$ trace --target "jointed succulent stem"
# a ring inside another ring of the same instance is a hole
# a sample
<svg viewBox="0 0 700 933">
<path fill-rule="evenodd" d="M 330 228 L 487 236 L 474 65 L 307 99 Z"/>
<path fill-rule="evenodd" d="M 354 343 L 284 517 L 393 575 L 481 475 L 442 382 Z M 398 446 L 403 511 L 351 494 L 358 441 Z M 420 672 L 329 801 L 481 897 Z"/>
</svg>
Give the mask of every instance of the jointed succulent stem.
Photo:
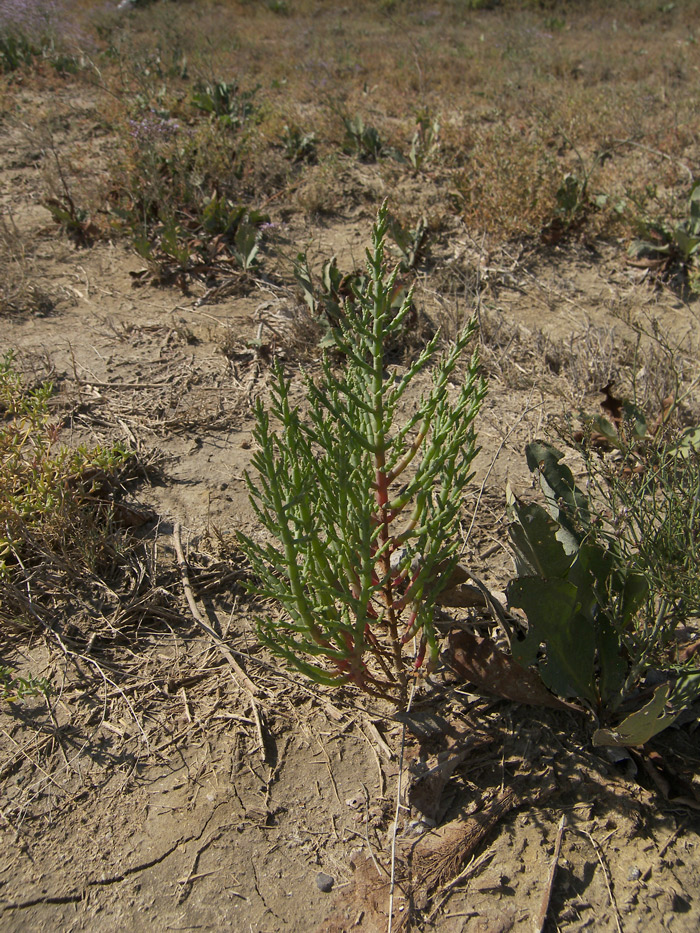
<svg viewBox="0 0 700 933">
<path fill-rule="evenodd" d="M 257 575 L 259 591 L 281 603 L 281 618 L 257 620 L 261 637 L 273 652 L 319 683 L 333 684 L 349 682 L 374 695 L 404 702 L 410 677 L 405 645 L 416 636 L 420 639 L 413 666 L 420 667 L 429 645 L 433 658 L 437 650 L 432 623 L 433 605 L 454 559 L 459 506 L 476 450 L 473 422 L 486 389 L 477 376 L 478 361 L 473 357 L 453 403 L 448 398 L 449 380 L 474 331 L 474 321 L 467 326 L 451 352 L 436 366 L 431 390 L 405 424 L 396 425 L 396 407 L 418 375 L 427 370 L 437 351 L 434 338 L 400 378 L 388 372 L 386 346 L 399 331 L 412 305 L 410 292 L 398 313 L 391 307 L 397 272 L 387 273 L 383 256 L 388 214 L 384 205 L 373 230 L 373 246 L 367 253 L 368 277 L 365 286 L 345 308 L 334 329 L 335 349 L 345 360 L 339 371 L 327 357 L 319 381 L 307 380 L 307 418 L 289 404 L 289 386 L 280 367 L 275 370 L 271 409 L 280 429 L 273 434 L 268 413 L 258 404 L 256 438 L 259 449 L 253 461 L 259 480 L 247 477 L 253 507 L 276 546 L 240 537 Z"/>
</svg>

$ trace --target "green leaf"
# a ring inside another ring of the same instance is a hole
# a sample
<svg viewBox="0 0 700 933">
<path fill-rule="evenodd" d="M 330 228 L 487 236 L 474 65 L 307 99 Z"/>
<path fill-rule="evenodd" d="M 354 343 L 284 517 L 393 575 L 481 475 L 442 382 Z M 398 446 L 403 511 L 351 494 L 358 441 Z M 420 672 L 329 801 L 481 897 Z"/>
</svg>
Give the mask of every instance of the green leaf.
<svg viewBox="0 0 700 933">
<path fill-rule="evenodd" d="M 625 578 L 619 609 L 620 626 L 623 631 L 629 624 L 642 607 L 649 594 L 649 581 L 642 573 L 631 572 Z"/>
<path fill-rule="evenodd" d="M 601 415 L 593 418 L 591 424 L 594 430 L 605 437 L 612 446 L 619 447 L 620 443 L 619 433 L 616 428 L 608 419 Z"/>
<path fill-rule="evenodd" d="M 573 475 L 569 467 L 560 462 L 565 455 L 546 442 L 536 441 L 526 445 L 526 457 L 528 466 L 533 473 L 538 473 L 541 487 L 547 501 L 547 507 L 554 518 L 576 537 L 571 521 L 575 520 L 585 525 L 589 525 L 590 517 L 587 497 L 576 485 Z"/>
<path fill-rule="evenodd" d="M 657 688 L 651 701 L 639 710 L 629 716 L 618 726 L 614 729 L 600 729 L 595 732 L 592 738 L 593 746 L 639 746 L 643 745 L 673 722 L 679 714 L 680 710 L 673 711 L 666 708 L 670 690 L 669 684 L 663 684 Z"/>
<path fill-rule="evenodd" d="M 566 577 L 572 562 L 572 557 L 566 553 L 564 546 L 556 537 L 560 527 L 539 504 L 514 504 L 509 508 L 517 520 L 509 525 L 508 529 L 516 552 L 516 567 L 519 575 L 524 577 L 539 576 L 546 579 Z"/>
<path fill-rule="evenodd" d="M 302 290 L 305 301 L 312 315 L 316 315 L 316 308 L 317 304 L 314 292 L 314 288 L 308 263 L 308 259 L 306 253 L 299 253 L 293 266 L 293 272 L 295 279 Z"/>
<path fill-rule="evenodd" d="M 700 244 L 700 236 L 688 234 L 680 225 L 674 232 L 674 240 L 678 249 L 682 256 L 684 261 L 688 261 L 697 251 Z"/>
<path fill-rule="evenodd" d="M 238 228 L 235 235 L 235 244 L 237 252 L 237 257 L 241 263 L 242 267 L 246 271 L 252 267 L 255 261 L 259 248 L 259 234 L 255 226 L 243 222 Z"/>
<path fill-rule="evenodd" d="M 622 648 L 619 634 L 606 616 L 600 612 L 596 621 L 596 645 L 599 669 L 598 684 L 601 702 L 608 707 L 614 708 L 621 701 L 629 664 L 622 653 Z"/>
<path fill-rule="evenodd" d="M 529 630 L 525 640 L 512 644 L 513 658 L 524 667 L 532 664 L 542 643 L 545 647 L 545 661 L 539 663 L 539 671 L 545 684 L 561 697 L 581 697 L 595 703 L 597 699 L 594 684 L 595 633 L 591 622 L 580 613 L 576 587 L 565 580 L 543 580 L 533 577 L 522 577 L 511 582 L 507 589 L 508 606 L 522 609 L 528 618 Z"/>
<path fill-rule="evenodd" d="M 691 190 L 689 200 L 689 207 L 690 221 L 688 225 L 688 229 L 693 236 L 700 236 L 700 178 L 694 182 Z"/>
<path fill-rule="evenodd" d="M 600 729 L 595 732 L 592 740 L 594 745 L 635 746 L 644 744 L 674 722 L 681 712 L 693 703 L 700 695 L 700 670 L 692 670 L 680 674 L 674 684 L 662 684 L 656 690 L 652 699 L 644 707 L 628 716 L 616 729 Z"/>
<path fill-rule="evenodd" d="M 669 255 L 672 245 L 668 242 L 653 242 L 648 240 L 636 239 L 630 245 L 628 249 L 628 254 L 631 258 L 638 259 L 654 259 L 663 256 Z"/>
<path fill-rule="evenodd" d="M 700 452 L 700 427 L 693 427 L 685 430 L 681 435 L 679 442 L 669 449 L 669 455 L 677 454 L 684 458 L 690 457 Z"/>
<path fill-rule="evenodd" d="M 587 543 L 582 545 L 569 571 L 567 578 L 570 583 L 576 587 L 580 604 L 579 609 L 592 623 L 595 619 L 601 604 L 608 599 L 607 586 L 614 564 L 612 554 L 609 549 L 605 549 L 597 544 Z"/>
</svg>

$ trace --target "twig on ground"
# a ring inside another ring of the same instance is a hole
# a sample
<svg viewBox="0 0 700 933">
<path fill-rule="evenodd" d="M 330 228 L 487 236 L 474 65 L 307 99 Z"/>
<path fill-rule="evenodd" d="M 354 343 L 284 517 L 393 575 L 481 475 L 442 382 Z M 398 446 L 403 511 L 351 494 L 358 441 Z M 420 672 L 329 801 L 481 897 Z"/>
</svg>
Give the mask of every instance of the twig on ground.
<svg viewBox="0 0 700 933">
<path fill-rule="evenodd" d="M 189 579 L 188 567 L 182 547 L 180 523 L 176 521 L 173 532 L 173 540 L 175 548 L 184 591 L 192 615 L 195 621 L 210 637 L 232 669 L 232 676 L 236 684 L 244 689 L 248 695 L 254 720 L 262 758 L 265 763 L 269 765 L 267 745 L 265 739 L 263 723 L 256 699 L 262 691 L 250 679 L 237 662 L 223 641 L 204 619 L 197 606 Z"/>
<path fill-rule="evenodd" d="M 376 858 L 369 839 L 369 794 L 365 785 L 362 785 L 365 797 L 364 839 L 371 859 L 376 869 L 379 876 L 382 880 L 389 876 L 389 872 Z"/>
<path fill-rule="evenodd" d="M 259 687 L 254 684 L 236 661 L 224 642 L 203 618 L 196 604 L 189 578 L 188 567 L 184 554 L 181 541 L 181 530 L 179 522 L 174 524 L 173 539 L 184 591 L 190 610 L 195 621 L 210 637 L 232 669 L 235 681 L 247 691 L 252 698 L 260 695 L 261 691 Z"/>
<path fill-rule="evenodd" d="M 485 852 L 479 859 L 472 858 L 466 867 L 456 876 L 443 886 L 440 892 L 440 899 L 427 918 L 426 923 L 430 924 L 439 912 L 449 897 L 455 887 L 477 874 L 494 856 L 494 851 Z"/>
<path fill-rule="evenodd" d="M 602 870 L 610 902 L 614 915 L 618 933 L 623 933 L 623 928 L 621 922 L 621 918 L 614 896 L 612 889 L 611 878 L 609 869 L 603 855 L 601 845 L 586 831 L 574 827 L 574 831 L 587 838 L 593 847 Z"/>
<path fill-rule="evenodd" d="M 562 814 L 558 829 L 555 845 L 554 855 L 553 853 L 548 879 L 543 894 L 540 910 L 533 924 L 534 933 L 544 933 L 544 930 L 549 909 L 555 876 L 561 849 L 562 840 L 566 824 L 566 815 Z"/>
<path fill-rule="evenodd" d="M 334 775 L 332 770 L 330 758 L 324 745 L 318 738 L 315 732 L 312 732 L 313 736 L 320 749 L 326 764 L 334 794 L 339 805 L 342 807 L 342 805 Z"/>
<path fill-rule="evenodd" d="M 359 727 L 360 732 L 367 742 L 373 755 L 377 767 L 379 783 L 378 794 L 379 797 L 383 797 L 385 789 L 385 781 L 380 759 L 376 747 L 365 732 L 361 725 Z"/>
</svg>

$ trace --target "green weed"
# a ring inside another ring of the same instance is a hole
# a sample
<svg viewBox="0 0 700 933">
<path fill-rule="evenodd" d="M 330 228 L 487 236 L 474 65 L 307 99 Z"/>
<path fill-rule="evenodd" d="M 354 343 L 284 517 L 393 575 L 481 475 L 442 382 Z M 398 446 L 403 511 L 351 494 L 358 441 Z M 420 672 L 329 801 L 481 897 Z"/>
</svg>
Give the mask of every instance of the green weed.
<svg viewBox="0 0 700 933">
<path fill-rule="evenodd" d="M 254 99 L 260 88 L 259 85 L 246 91 L 241 91 L 237 82 L 227 82 L 199 83 L 194 89 L 191 99 L 193 105 L 219 121 L 223 127 L 237 130 L 242 128 L 254 115 L 256 111 Z"/>
<path fill-rule="evenodd" d="M 281 604 L 282 617 L 257 619 L 260 637 L 271 651 L 314 681 L 334 685 L 351 683 L 371 694 L 405 703 L 410 667 L 420 668 L 427 652 L 434 664 L 438 650 L 433 623 L 434 604 L 456 561 L 458 512 L 477 449 L 473 424 L 486 390 L 474 355 L 454 399 L 450 399 L 449 381 L 475 332 L 474 321 L 463 330 L 449 354 L 434 369 L 432 387 L 405 423 L 397 423 L 398 406 L 417 376 L 430 366 L 436 354 L 437 338 L 432 339 L 404 374 L 390 369 L 386 348 L 403 328 L 411 307 L 410 293 L 397 312 L 391 308 L 398 270 L 388 273 L 383 262 L 388 218 L 385 204 L 374 227 L 365 282 L 331 325 L 334 349 L 344 362 L 339 369 L 326 356 L 320 381 L 307 380 L 307 414 L 290 404 L 289 383 L 279 366 L 275 370 L 269 413 L 261 402 L 256 407 L 254 474 L 248 477 L 252 505 L 270 540 L 265 544 L 241 534 L 240 540 L 258 579 L 255 590 Z M 411 640 L 418 642 L 413 658 L 407 656 Z"/>
<path fill-rule="evenodd" d="M 651 219 L 640 216 L 633 220 L 638 238 L 633 241 L 629 248 L 629 254 L 634 260 L 648 263 L 662 273 L 669 273 L 675 266 L 681 268 L 687 278 L 688 284 L 693 292 L 700 294 L 700 180 L 695 180 L 691 187 L 687 202 L 685 216 L 675 223 L 666 222 L 660 219 Z"/>
<path fill-rule="evenodd" d="M 364 273 L 357 271 L 341 273 L 335 256 L 323 263 L 319 281 L 313 276 L 306 253 L 299 253 L 293 267 L 294 275 L 312 319 L 321 332 L 319 346 L 323 348 L 337 347 L 334 330 L 345 314 L 346 305 L 355 305 L 358 294 L 367 288 L 368 280 Z M 408 289 L 404 281 L 397 277 L 392 284 L 392 290 L 389 296 L 389 307 L 392 313 L 398 313 L 407 298 Z M 403 330 L 387 335 L 386 353 L 393 358 L 401 355 L 407 336 Z M 396 235 L 396 222 L 387 215 L 387 236 L 393 229 Z M 408 322 L 415 324 L 416 312 L 411 303 Z M 406 271 L 406 255 L 399 263 L 399 271 Z M 409 238 L 409 234 L 402 229 L 397 235 Z"/>
<path fill-rule="evenodd" d="M 439 144 L 440 124 L 438 118 L 432 116 L 426 109 L 418 113 L 416 130 L 412 138 L 408 154 L 408 160 L 415 171 L 420 171 L 429 160 L 435 158 L 439 151 Z"/>
<path fill-rule="evenodd" d="M 48 696 L 52 690 L 50 681 L 46 678 L 31 675 L 27 678 L 16 675 L 8 666 L 0 665 L 0 699 L 10 702 L 21 700 L 27 697 Z"/>
<path fill-rule="evenodd" d="M 285 125 L 282 133 L 281 140 L 284 150 L 285 158 L 292 162 L 313 161 L 316 157 L 317 143 L 318 141 L 315 133 L 305 133 L 296 126 Z"/>
<path fill-rule="evenodd" d="M 27 37 L 20 33 L 0 34 L 0 72 L 12 72 L 24 65 L 29 65 L 40 52 L 37 48 Z"/>
<path fill-rule="evenodd" d="M 605 433 L 613 437 L 622 459 L 607 461 L 596 447 L 585 443 L 580 449 L 586 465 L 589 493 L 581 491 L 558 450 L 543 441 L 529 444 L 526 451 L 529 468 L 538 476 L 546 505 L 523 504 L 509 494 L 510 531 L 519 576 L 507 586 L 509 606 L 523 610 L 528 620 L 527 636 L 511 645 L 515 661 L 526 667 L 535 664 L 545 684 L 562 698 L 577 698 L 591 705 L 605 724 L 641 686 L 650 668 L 661 668 L 668 673 L 643 715 L 633 713 L 612 730 L 600 729 L 593 741 L 602 744 L 642 744 L 669 724 L 700 691 L 700 670 L 676 664 L 671 650 L 678 625 L 700 612 L 700 457 L 696 430 L 670 440 L 650 437 L 639 414 L 631 411 Z"/>
<path fill-rule="evenodd" d="M 261 227 L 270 217 L 238 203 L 247 161 L 247 148 L 250 130 L 254 124 L 258 107 L 253 103 L 258 87 L 243 92 L 237 82 L 198 82 L 187 94 L 176 96 L 165 91 L 165 82 L 152 83 L 148 77 L 139 93 L 124 96 L 131 113 L 121 163 L 117 168 L 117 183 L 110 198 L 112 216 L 133 242 L 135 249 L 148 263 L 152 279 L 158 283 L 176 280 L 184 287 L 188 277 L 212 278 L 215 274 L 236 271 L 249 272 L 259 261 Z"/>
<path fill-rule="evenodd" d="M 345 152 L 365 161 L 372 162 L 376 161 L 382 153 L 384 146 L 379 133 L 375 127 L 366 125 L 360 115 L 352 117 L 343 113 L 342 118 L 345 134 L 343 148 Z"/>
<path fill-rule="evenodd" d="M 122 445 L 69 448 L 59 445 L 59 427 L 50 416 L 49 402 L 54 388 L 49 382 L 31 390 L 26 388 L 14 367 L 13 354 L 7 353 L 0 361 L 0 586 L 11 587 L 24 579 L 31 568 L 51 553 L 67 556 L 78 553 L 88 566 L 96 566 L 104 552 L 106 541 L 103 529 L 109 526 L 111 508 L 109 490 L 117 481 L 132 456 Z M 4 600 L 3 616 L 12 603 Z"/>
</svg>

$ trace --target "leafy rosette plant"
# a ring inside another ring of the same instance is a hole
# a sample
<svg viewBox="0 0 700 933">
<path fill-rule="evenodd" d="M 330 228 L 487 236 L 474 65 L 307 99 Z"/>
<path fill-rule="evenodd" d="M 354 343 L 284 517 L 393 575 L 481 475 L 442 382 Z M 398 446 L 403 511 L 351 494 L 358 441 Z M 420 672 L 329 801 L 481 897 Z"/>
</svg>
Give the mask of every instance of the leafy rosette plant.
<svg viewBox="0 0 700 933">
<path fill-rule="evenodd" d="M 633 708 L 614 728 L 599 728 L 592 741 L 601 745 L 642 745 L 673 722 L 700 694 L 700 671 L 695 660 L 684 664 L 673 658 L 674 633 L 679 624 L 697 615 L 700 604 L 698 577 L 698 503 L 700 496 L 700 460 L 693 444 L 695 431 L 685 433 L 678 444 L 649 445 L 643 457 L 643 473 L 605 472 L 596 459 L 588 458 L 589 484 L 599 495 L 591 499 L 578 488 L 561 452 L 546 442 L 536 441 L 526 447 L 528 467 L 538 477 L 546 505 L 519 502 L 509 491 L 510 532 L 518 575 L 506 588 L 509 606 L 523 610 L 528 620 L 527 636 L 511 645 L 514 660 L 524 667 L 535 666 L 545 686 L 561 697 L 586 701 L 604 723 Z M 639 698 L 644 678 L 650 670 L 662 679 L 644 705 Z M 631 427 L 615 435 L 620 445 L 627 434 L 639 443 Z"/>
<path fill-rule="evenodd" d="M 385 204 L 373 229 L 371 250 L 367 251 L 367 277 L 342 310 L 333 329 L 333 349 L 324 358 L 319 379 L 306 376 L 306 406 L 292 404 L 289 383 L 279 365 L 274 371 L 269 412 L 260 401 L 256 409 L 254 476 L 247 477 L 252 504 L 267 534 L 264 544 L 242 535 L 240 541 L 257 577 L 256 591 L 280 604 L 280 614 L 256 620 L 262 641 L 277 655 L 316 682 L 332 685 L 351 683 L 371 694 L 403 703 L 411 671 L 438 654 L 433 618 L 435 602 L 457 561 L 459 509 L 477 451 L 474 421 L 486 390 L 474 352 L 455 390 L 450 387 L 476 329 L 471 320 L 448 353 L 437 362 L 437 335 L 404 373 L 388 366 L 387 347 L 401 333 L 412 302 L 410 293 L 399 309 L 391 305 L 398 269 L 387 271 L 384 253 L 388 222 Z M 408 396 L 419 375 L 432 368 L 430 390 L 414 402 Z M 399 422 L 401 407 L 414 411 Z M 409 641 L 417 646 L 410 657 Z"/>
</svg>

